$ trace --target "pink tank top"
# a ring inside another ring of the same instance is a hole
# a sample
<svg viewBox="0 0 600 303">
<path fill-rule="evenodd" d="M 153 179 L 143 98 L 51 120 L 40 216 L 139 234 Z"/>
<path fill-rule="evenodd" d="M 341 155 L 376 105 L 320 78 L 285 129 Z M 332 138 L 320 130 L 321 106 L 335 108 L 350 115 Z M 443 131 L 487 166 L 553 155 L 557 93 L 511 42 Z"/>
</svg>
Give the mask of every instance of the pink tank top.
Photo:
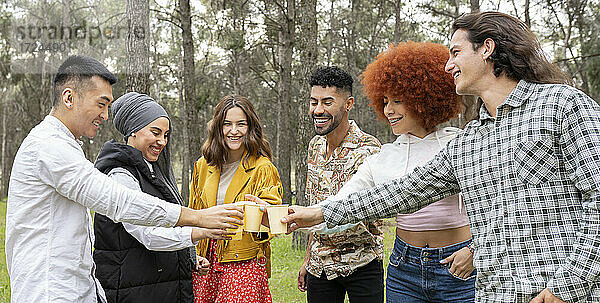
<svg viewBox="0 0 600 303">
<path fill-rule="evenodd" d="M 411 214 L 397 214 L 396 219 L 397 227 L 404 230 L 413 231 L 422 231 L 439 230 L 456 228 L 468 225 L 465 208 L 459 200 L 458 195 L 454 195 L 434 203 Z"/>
</svg>

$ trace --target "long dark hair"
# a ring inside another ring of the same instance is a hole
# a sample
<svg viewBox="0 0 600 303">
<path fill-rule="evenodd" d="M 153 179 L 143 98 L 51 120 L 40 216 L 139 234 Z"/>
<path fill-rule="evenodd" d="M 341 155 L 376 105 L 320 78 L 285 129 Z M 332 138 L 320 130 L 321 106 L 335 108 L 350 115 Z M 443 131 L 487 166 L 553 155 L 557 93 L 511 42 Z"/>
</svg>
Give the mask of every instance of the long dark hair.
<svg viewBox="0 0 600 303">
<path fill-rule="evenodd" d="M 535 83 L 553 83 L 560 84 L 571 83 L 570 79 L 556 66 L 547 60 L 535 35 L 526 24 L 514 17 L 500 12 L 489 11 L 476 13 L 466 14 L 455 20 L 452 26 L 452 35 L 457 30 L 462 29 L 468 31 L 468 39 L 472 44 L 474 50 L 479 49 L 488 37 L 495 42 L 495 48 L 488 60 L 494 63 L 494 76 L 498 77 L 503 71 L 507 77 L 516 81 L 523 80 Z"/>
<path fill-rule="evenodd" d="M 272 155 L 270 144 L 264 136 L 261 124 L 253 106 L 247 98 L 239 95 L 228 95 L 221 99 L 215 108 L 213 116 L 208 126 L 208 136 L 202 147 L 202 152 L 204 157 L 209 165 L 221 168 L 228 156 L 229 150 L 225 143 L 223 133 L 223 126 L 227 111 L 235 107 L 239 108 L 246 114 L 248 125 L 248 130 L 244 139 L 244 145 L 248 156 L 264 156 L 271 159 Z"/>
</svg>

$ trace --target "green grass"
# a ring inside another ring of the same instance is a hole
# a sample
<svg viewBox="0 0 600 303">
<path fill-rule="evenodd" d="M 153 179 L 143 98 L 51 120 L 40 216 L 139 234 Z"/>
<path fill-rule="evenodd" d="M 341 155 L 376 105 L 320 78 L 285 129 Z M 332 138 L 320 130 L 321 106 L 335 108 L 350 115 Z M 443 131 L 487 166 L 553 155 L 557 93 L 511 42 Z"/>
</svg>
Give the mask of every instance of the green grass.
<svg viewBox="0 0 600 303">
<path fill-rule="evenodd" d="M 297 274 L 304 258 L 304 249 L 296 250 L 292 247 L 292 235 L 280 235 L 271 240 L 272 256 L 272 269 L 271 278 L 269 281 L 269 286 L 274 303 L 306 303 L 306 294 L 301 292 L 297 288 Z M 383 229 L 385 233 L 384 246 L 385 244 L 384 255 L 384 269 L 386 269 L 389 262 L 389 257 L 392 251 L 395 237 L 395 223 L 392 219 L 384 220 L 385 224 Z"/>
<path fill-rule="evenodd" d="M 274 303 L 306 303 L 306 294 L 301 292 L 297 288 L 297 274 L 304 257 L 304 249 L 298 250 L 292 248 L 292 235 L 280 235 L 272 240 L 272 275 L 269 284 Z M 7 272 L 4 242 L 6 215 L 6 199 L 0 201 L 0 303 L 10 302 L 10 285 L 8 273 Z M 393 247 L 394 237 L 394 221 L 390 219 L 385 221 L 384 231 L 386 236 L 384 241 L 385 245 L 384 268 L 387 268 L 389 257 Z"/>
<path fill-rule="evenodd" d="M 0 235 L 1 239 L 0 244 L 0 302 L 10 302 L 10 285 L 9 278 L 6 265 L 5 246 L 5 230 L 6 218 L 6 199 L 0 200 Z"/>
</svg>

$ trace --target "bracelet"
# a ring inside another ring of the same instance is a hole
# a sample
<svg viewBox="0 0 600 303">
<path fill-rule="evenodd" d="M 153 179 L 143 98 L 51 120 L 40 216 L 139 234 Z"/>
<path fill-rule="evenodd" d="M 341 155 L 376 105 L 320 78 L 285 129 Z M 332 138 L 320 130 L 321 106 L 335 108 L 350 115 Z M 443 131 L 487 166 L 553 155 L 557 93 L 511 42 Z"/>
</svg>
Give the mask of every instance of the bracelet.
<svg viewBox="0 0 600 303">
<path fill-rule="evenodd" d="M 473 243 L 474 242 L 471 242 L 466 246 L 473 255 L 475 250 Z"/>
</svg>

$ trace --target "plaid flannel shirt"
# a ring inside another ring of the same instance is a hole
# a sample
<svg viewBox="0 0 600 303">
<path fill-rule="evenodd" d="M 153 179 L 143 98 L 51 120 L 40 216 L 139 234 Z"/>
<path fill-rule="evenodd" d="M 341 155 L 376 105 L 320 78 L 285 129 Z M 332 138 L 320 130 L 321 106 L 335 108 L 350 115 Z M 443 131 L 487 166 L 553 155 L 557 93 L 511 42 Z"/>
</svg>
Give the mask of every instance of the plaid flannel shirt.
<svg viewBox="0 0 600 303">
<path fill-rule="evenodd" d="M 483 105 L 480 111 L 480 119 L 469 123 L 462 134 L 452 141 L 429 163 L 400 179 L 352 194 L 345 199 L 333 201 L 329 199 L 322 204 L 323 215 L 329 226 L 362 220 L 391 217 L 398 213 L 410 213 L 444 197 L 461 192 L 464 196 L 475 248 L 474 264 L 477 269 L 476 302 L 527 302 L 545 288 L 566 302 L 600 302 L 600 288 L 598 282 L 600 269 L 600 106 L 581 91 L 565 85 L 537 84 L 521 81 L 497 110 L 497 118 L 492 118 Z"/>
</svg>

